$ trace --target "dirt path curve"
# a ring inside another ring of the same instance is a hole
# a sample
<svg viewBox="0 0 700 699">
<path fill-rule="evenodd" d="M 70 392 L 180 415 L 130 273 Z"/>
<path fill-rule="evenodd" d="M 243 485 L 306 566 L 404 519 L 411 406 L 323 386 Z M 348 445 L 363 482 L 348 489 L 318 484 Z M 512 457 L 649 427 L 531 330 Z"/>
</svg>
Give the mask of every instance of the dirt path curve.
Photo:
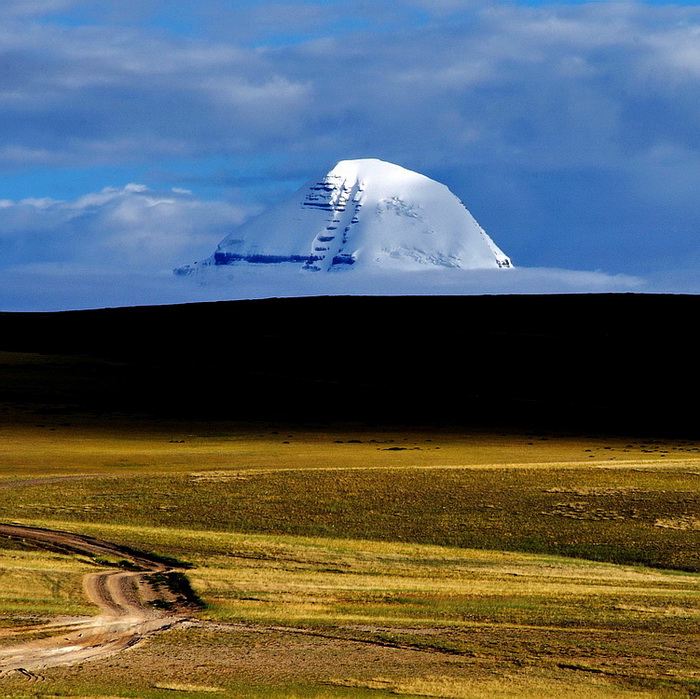
<svg viewBox="0 0 700 699">
<path fill-rule="evenodd" d="M 130 548 L 88 536 L 39 528 L 0 524 L 0 536 L 22 541 L 50 550 L 91 557 L 104 556 L 126 562 L 129 570 L 113 569 L 89 574 L 84 577 L 84 587 L 87 597 L 103 610 L 99 616 L 53 622 L 17 632 L 25 637 L 28 632 L 49 636 L 0 649 L 0 677 L 19 674 L 31 679 L 37 677 L 36 670 L 59 665 L 79 663 L 109 655 L 130 647 L 154 633 L 182 622 L 193 606 L 187 595 L 188 586 L 182 586 L 182 574 L 156 557 Z"/>
</svg>

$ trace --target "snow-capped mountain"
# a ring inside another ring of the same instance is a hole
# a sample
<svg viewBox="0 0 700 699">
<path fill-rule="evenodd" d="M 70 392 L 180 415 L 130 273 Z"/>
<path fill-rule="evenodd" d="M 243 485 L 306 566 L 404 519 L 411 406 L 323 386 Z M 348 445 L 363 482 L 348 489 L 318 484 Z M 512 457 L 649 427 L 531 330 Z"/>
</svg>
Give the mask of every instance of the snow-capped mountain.
<svg viewBox="0 0 700 699">
<path fill-rule="evenodd" d="M 296 266 L 308 272 L 321 272 L 384 268 L 395 270 L 409 270 L 433 268 L 486 269 L 510 268 L 512 263 L 480 226 L 458 198 L 443 185 L 422 175 L 393 164 L 374 159 L 342 160 L 330 172 L 236 229 L 220 243 L 214 254 L 206 260 L 177 269 L 175 273 L 187 275 L 212 266 Z"/>
</svg>

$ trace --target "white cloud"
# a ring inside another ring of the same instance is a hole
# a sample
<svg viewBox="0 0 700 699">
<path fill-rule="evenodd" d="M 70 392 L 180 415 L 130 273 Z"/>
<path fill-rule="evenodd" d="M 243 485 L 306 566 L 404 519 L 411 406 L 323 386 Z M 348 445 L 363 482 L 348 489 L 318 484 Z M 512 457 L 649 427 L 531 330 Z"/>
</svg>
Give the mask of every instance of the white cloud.
<svg viewBox="0 0 700 699">
<path fill-rule="evenodd" d="M 372 10 L 361 6 L 359 16 L 370 22 L 370 30 L 348 36 L 323 24 L 351 19 L 341 3 L 325 9 L 319 4 L 267 3 L 236 9 L 237 17 L 265 16 L 275 26 L 297 12 L 299 22 L 325 28 L 325 38 L 281 48 L 253 48 L 237 43 L 237 33 L 212 39 L 173 39 L 133 28 L 100 26 L 74 27 L 29 24 L 0 30 L 0 49 L 5 51 L 5 73 L 0 79 L 0 107 L 5 107 L 4 144 L 0 159 L 8 164 L 87 164 L 161 159 L 175 154 L 200 156 L 218 152 L 290 150 L 307 156 L 317 150 L 318 138 L 327 138 L 349 150 L 368 149 L 411 153 L 416 160 L 506 158 L 554 167 L 573 162 L 598 166 L 625 157 L 620 141 L 633 139 L 641 124 L 653 133 L 653 118 L 637 108 L 632 119 L 623 109 L 631 100 L 660 101 L 675 80 L 690 88 L 700 80 L 697 40 L 700 29 L 700 10 L 657 8 L 634 3 L 601 3 L 579 6 L 525 7 L 507 4 L 444 0 L 440 4 L 403 1 L 392 12 L 399 16 L 409 6 L 421 5 L 436 18 L 428 26 L 371 32 Z M 434 121 L 447 111 L 453 116 L 447 122 L 455 134 L 476 132 L 478 139 L 464 141 L 443 130 L 435 135 Z M 666 105 L 679 121 L 696 115 L 682 101 Z M 524 121 L 534 124 L 528 140 L 521 139 Z M 452 20 L 439 19 L 446 12 L 457 12 Z"/>
<path fill-rule="evenodd" d="M 208 254 L 223 236 L 244 217 L 244 209 L 228 203 L 199 200 L 185 190 L 154 191 L 143 185 L 130 184 L 122 188 L 111 187 L 66 202 L 47 198 L 30 198 L 15 202 L 5 199 L 0 207 L 0 263 L 5 269 L 30 261 L 35 264 L 78 264 L 98 272 L 118 270 L 124 273 L 136 270 L 157 272 Z"/>
<path fill-rule="evenodd" d="M 456 270 L 405 272 L 314 274 L 296 269 L 231 267 L 213 268 L 204 283 L 202 277 L 179 277 L 166 273 L 120 272 L 113 270 L 97 270 L 77 265 L 57 264 L 32 264 L 8 270 L 0 278 L 0 310 L 37 311 L 180 303 L 293 296 L 340 295 L 418 295 L 592 293 L 642 291 L 653 290 L 640 279 L 622 275 L 612 276 L 601 273 L 551 269 L 524 269 L 476 271 Z"/>
</svg>

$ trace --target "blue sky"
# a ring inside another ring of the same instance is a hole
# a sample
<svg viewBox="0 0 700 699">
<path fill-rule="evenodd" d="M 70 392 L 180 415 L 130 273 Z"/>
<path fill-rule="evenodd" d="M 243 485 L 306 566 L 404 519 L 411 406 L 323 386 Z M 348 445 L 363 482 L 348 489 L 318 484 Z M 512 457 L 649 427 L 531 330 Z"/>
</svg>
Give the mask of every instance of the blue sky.
<svg viewBox="0 0 700 699">
<path fill-rule="evenodd" d="M 0 16 L 0 269 L 13 270 L 13 285 L 39 267 L 157 271 L 205 257 L 233 225 L 346 158 L 377 157 L 414 169 L 448 185 L 519 267 L 600 270 L 609 275 L 633 275 L 649 281 L 649 290 L 700 291 L 697 271 L 700 170 L 700 6 L 686 2 L 487 2 L 483 0 L 398 0 L 390 3 L 307 0 L 2 0 Z M 168 201 L 168 213 L 154 203 Z"/>
</svg>

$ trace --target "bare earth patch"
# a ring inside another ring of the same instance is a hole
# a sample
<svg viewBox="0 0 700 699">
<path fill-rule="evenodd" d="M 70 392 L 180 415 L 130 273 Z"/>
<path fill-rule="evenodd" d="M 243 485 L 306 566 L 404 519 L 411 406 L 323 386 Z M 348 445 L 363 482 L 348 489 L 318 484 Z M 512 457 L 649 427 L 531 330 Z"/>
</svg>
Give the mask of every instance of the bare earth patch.
<svg viewBox="0 0 700 699">
<path fill-rule="evenodd" d="M 90 537 L 63 532 L 13 525 L 0 525 L 0 536 L 32 543 L 40 547 L 90 556 L 111 556 L 130 563 L 134 570 L 112 570 L 85 575 L 84 587 L 87 597 L 102 609 L 102 615 L 65 621 L 54 621 L 33 629 L 24 627 L 18 635 L 29 631 L 50 633 L 47 637 L 25 642 L 0 650 L 0 677 L 20 673 L 31 677 L 37 670 L 58 665 L 74 664 L 106 656 L 128 648 L 156 632 L 170 627 L 182 621 L 186 602 L 166 587 L 156 582 L 156 575 L 162 577 L 172 571 L 172 567 L 129 549 Z"/>
</svg>

